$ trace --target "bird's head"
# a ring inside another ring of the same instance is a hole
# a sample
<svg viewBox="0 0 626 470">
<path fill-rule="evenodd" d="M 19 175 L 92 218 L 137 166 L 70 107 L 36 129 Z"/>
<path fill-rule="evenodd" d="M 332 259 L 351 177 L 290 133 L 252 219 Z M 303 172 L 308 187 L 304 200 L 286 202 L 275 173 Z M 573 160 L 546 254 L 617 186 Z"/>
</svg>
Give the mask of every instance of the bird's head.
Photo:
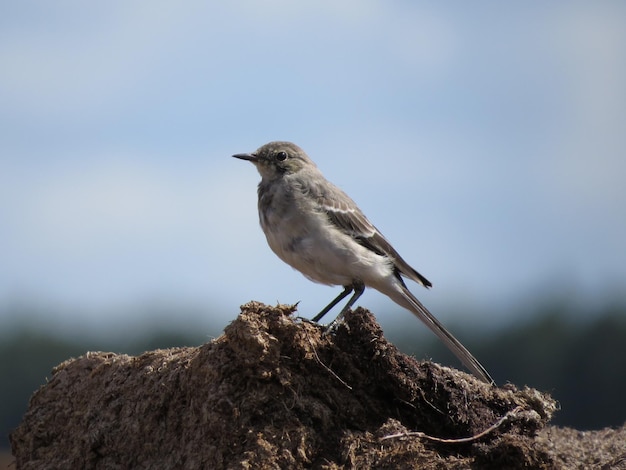
<svg viewBox="0 0 626 470">
<path fill-rule="evenodd" d="M 254 152 L 233 155 L 233 157 L 252 162 L 257 168 L 263 180 L 270 180 L 283 177 L 283 176 L 296 173 L 306 167 L 315 167 L 315 165 L 301 148 L 291 142 L 276 141 L 264 145 Z"/>
</svg>

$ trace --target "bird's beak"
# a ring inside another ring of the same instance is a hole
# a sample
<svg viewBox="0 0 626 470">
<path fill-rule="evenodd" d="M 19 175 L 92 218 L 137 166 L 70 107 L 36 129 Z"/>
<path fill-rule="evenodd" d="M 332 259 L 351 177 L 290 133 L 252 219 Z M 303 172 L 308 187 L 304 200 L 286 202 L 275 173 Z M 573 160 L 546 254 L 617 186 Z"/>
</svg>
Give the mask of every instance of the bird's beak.
<svg viewBox="0 0 626 470">
<path fill-rule="evenodd" d="M 233 155 L 233 157 L 244 160 L 250 161 L 254 163 L 258 162 L 258 156 L 254 154 L 248 153 L 243 153 L 241 154 L 237 154 Z"/>
</svg>

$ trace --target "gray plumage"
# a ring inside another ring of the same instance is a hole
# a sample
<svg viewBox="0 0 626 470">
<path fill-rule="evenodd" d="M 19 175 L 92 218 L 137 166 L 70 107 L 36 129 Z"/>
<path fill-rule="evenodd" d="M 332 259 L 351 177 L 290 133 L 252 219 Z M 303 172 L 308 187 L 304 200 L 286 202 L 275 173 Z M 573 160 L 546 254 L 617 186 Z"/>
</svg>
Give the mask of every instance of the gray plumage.
<svg viewBox="0 0 626 470">
<path fill-rule="evenodd" d="M 354 292 L 339 316 L 352 307 L 366 286 L 373 287 L 413 313 L 431 329 L 473 374 L 487 383 L 494 383 L 485 369 L 473 356 L 409 291 L 404 281 L 403 276 L 429 288 L 432 284 L 405 261 L 351 199 L 340 189 L 325 179 L 317 167 L 301 148 L 291 142 L 270 142 L 252 153 L 234 155 L 234 157 L 250 161 L 256 166 L 262 178 L 258 188 L 258 204 L 260 224 L 271 248 L 278 257 L 313 281 L 324 284 L 344 286 L 344 291 L 313 319 L 317 321 L 341 300 Z"/>
</svg>

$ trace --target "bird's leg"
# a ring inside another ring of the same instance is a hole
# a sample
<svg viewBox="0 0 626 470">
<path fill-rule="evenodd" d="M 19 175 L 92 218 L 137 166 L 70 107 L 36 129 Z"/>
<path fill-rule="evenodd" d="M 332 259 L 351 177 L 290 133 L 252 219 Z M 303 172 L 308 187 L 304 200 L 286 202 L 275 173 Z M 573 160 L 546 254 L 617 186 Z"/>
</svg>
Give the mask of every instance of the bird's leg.
<svg viewBox="0 0 626 470">
<path fill-rule="evenodd" d="M 354 290 L 354 294 L 353 295 L 334 320 L 326 326 L 326 332 L 330 332 L 334 330 L 337 326 L 343 317 L 346 312 L 351 309 L 351 308 L 357 300 L 363 293 L 365 289 L 365 285 L 359 281 L 355 281 L 352 285 L 350 291 L 342 293 L 344 297 L 351 291 Z"/>
<path fill-rule="evenodd" d="M 352 285 L 344 286 L 344 290 L 318 314 L 311 321 L 317 322 L 327 313 L 354 290 L 354 288 Z"/>
<path fill-rule="evenodd" d="M 344 290 L 326 307 L 317 315 L 312 319 L 316 323 L 338 303 L 352 292 L 354 291 L 354 293 L 347 303 L 342 309 L 338 316 L 329 324 L 325 327 L 327 331 L 332 331 L 339 321 L 344 315 L 354 304 L 363 293 L 365 289 L 364 282 L 356 280 L 350 285 L 344 286 Z"/>
<path fill-rule="evenodd" d="M 341 311 L 337 317 L 337 319 L 341 318 L 354 304 L 363 293 L 365 289 L 364 283 L 360 281 L 354 281 L 351 288 L 355 291 L 353 295 L 348 302 Z"/>
</svg>

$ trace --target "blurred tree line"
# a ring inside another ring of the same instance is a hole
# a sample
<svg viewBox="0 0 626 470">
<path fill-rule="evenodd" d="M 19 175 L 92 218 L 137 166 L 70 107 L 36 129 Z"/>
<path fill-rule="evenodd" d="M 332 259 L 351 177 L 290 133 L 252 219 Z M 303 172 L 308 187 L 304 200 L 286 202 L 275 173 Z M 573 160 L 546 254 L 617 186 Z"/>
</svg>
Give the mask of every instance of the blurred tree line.
<svg viewBox="0 0 626 470">
<path fill-rule="evenodd" d="M 527 315 L 525 322 L 497 328 L 468 329 L 468 325 L 449 325 L 451 329 L 488 369 L 498 384 L 510 382 L 520 387 L 526 385 L 548 392 L 559 401 L 561 408 L 552 423 L 584 430 L 621 425 L 626 421 L 626 401 L 620 396 L 626 388 L 626 304 L 621 303 L 581 315 L 573 315 L 567 304 L 545 306 L 538 312 Z M 169 328 L 132 341 L 112 338 L 97 340 L 71 339 L 33 327 L 24 326 L 0 337 L 0 449 L 9 447 L 8 435 L 19 423 L 27 407 L 29 396 L 51 376 L 51 369 L 62 361 L 79 356 L 88 351 L 102 350 L 135 355 L 147 350 L 180 346 L 196 346 L 205 343 L 208 337 L 220 335 L 218 331 L 176 332 Z M 416 338 L 416 327 L 406 328 L 406 321 L 416 322 L 409 314 L 406 320 L 385 328 L 384 335 L 404 352 L 415 355 L 419 359 L 429 358 L 447 365 L 460 367 L 456 360 L 435 337 L 424 329 L 423 334 Z"/>
</svg>

